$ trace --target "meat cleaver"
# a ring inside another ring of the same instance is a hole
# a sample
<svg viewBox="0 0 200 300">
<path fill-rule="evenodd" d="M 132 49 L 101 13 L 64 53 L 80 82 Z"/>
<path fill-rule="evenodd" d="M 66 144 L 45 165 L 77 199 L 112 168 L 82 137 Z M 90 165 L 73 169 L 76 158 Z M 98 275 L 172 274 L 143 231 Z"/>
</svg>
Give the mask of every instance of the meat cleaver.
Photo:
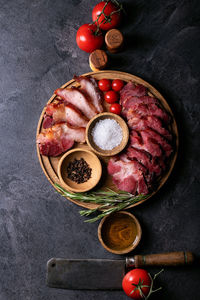
<svg viewBox="0 0 200 300">
<path fill-rule="evenodd" d="M 80 290 L 121 290 L 122 280 L 127 270 L 135 267 L 158 266 L 174 266 L 189 265 L 193 263 L 194 257 L 191 252 L 172 252 L 170 253 L 144 255 L 136 255 L 133 257 L 128 257 L 125 259 L 114 260 L 106 259 L 70 259 L 52 258 L 47 263 L 47 284 L 49 287 Z"/>
</svg>

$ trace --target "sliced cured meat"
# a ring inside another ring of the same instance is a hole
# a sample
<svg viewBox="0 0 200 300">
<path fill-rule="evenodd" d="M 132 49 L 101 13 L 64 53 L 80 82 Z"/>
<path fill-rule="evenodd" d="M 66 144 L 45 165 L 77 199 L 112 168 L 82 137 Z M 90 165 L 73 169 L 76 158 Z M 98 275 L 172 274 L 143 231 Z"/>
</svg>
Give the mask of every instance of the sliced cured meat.
<svg viewBox="0 0 200 300">
<path fill-rule="evenodd" d="M 45 129 L 50 128 L 53 124 L 53 118 L 47 115 L 44 116 L 43 124 L 43 128 Z"/>
<path fill-rule="evenodd" d="M 128 82 L 123 88 L 120 92 L 120 104 L 123 105 L 124 105 L 125 101 L 131 97 L 139 97 L 147 95 L 147 88 L 144 86 L 140 84 L 136 85 L 132 82 Z"/>
<path fill-rule="evenodd" d="M 157 176 L 161 175 L 162 169 L 156 160 L 155 157 L 153 157 L 147 152 L 143 150 L 140 150 L 136 148 L 129 146 L 127 149 L 127 157 L 130 159 L 135 159 L 147 168 L 152 179 L 154 177 L 154 173 Z"/>
<path fill-rule="evenodd" d="M 147 151 L 148 152 L 153 156 L 151 157 L 159 157 L 163 155 L 163 152 L 159 144 L 153 139 L 148 135 L 141 137 L 141 135 L 137 132 L 135 130 L 131 130 L 130 136 L 130 140 L 131 146 L 138 149 Z"/>
<path fill-rule="evenodd" d="M 132 108 L 134 110 L 136 110 L 138 108 L 139 104 L 146 104 L 144 105 L 154 104 L 158 103 L 158 100 L 156 98 L 148 96 L 137 97 L 133 96 L 135 97 L 131 97 L 126 100 L 123 105 L 123 108 L 127 109 Z"/>
<path fill-rule="evenodd" d="M 85 142 L 85 128 L 75 128 L 66 123 L 61 123 L 55 125 L 50 128 L 44 130 L 38 135 L 37 139 L 37 143 L 39 146 L 40 153 L 43 155 L 52 156 L 57 156 L 69 149 L 73 146 L 74 142 L 74 141 L 81 142 L 81 143 Z"/>
<path fill-rule="evenodd" d="M 55 91 L 55 93 L 56 95 L 61 97 L 64 101 L 73 105 L 77 108 L 89 119 L 90 119 L 95 116 L 98 112 L 94 106 L 89 98 L 88 99 L 86 94 L 85 94 L 79 89 L 75 87 L 71 88 L 64 89 L 60 88 Z"/>
<path fill-rule="evenodd" d="M 118 157 L 113 157 L 109 160 L 108 165 L 108 173 L 113 176 L 112 177 L 113 181 L 119 189 L 125 191 L 129 192 L 133 194 L 148 194 L 149 191 L 146 183 L 144 177 L 143 172 L 146 172 L 145 168 L 139 163 L 138 162 L 134 160 L 132 161 L 128 159 L 126 155 L 121 155 Z"/>
<path fill-rule="evenodd" d="M 51 116 L 54 124 L 62 122 L 67 122 L 71 124 L 73 126 L 82 127 L 86 127 L 88 122 L 89 121 L 87 117 L 81 113 L 81 111 L 71 104 L 56 102 L 54 103 L 48 104 L 46 108 L 46 114 L 49 116 Z"/>
<path fill-rule="evenodd" d="M 168 124 L 171 120 L 170 116 L 169 115 L 164 109 L 160 108 L 157 104 L 153 103 L 149 103 L 148 105 L 144 104 L 137 104 L 137 109 L 135 106 L 135 109 L 129 108 L 125 113 L 128 120 L 131 118 L 133 113 L 135 113 L 141 116 L 155 116 L 159 118 L 166 124 Z"/>
<path fill-rule="evenodd" d="M 171 134 L 166 128 L 164 128 L 160 119 L 154 116 L 140 117 L 142 116 L 135 114 L 137 113 L 133 113 L 131 118 L 128 120 L 128 124 L 129 128 L 139 131 L 140 130 L 145 130 L 151 128 L 157 132 L 162 135 L 167 139 L 170 140 L 172 139 L 172 135 Z"/>
<path fill-rule="evenodd" d="M 103 94 L 100 90 L 98 86 L 97 82 L 93 77 L 89 76 L 88 77 L 84 76 L 74 76 L 74 79 L 78 82 L 80 83 L 81 87 L 82 90 L 89 95 L 90 98 L 98 113 L 104 112 L 103 111 L 103 105 L 102 107 L 103 99 Z"/>
<path fill-rule="evenodd" d="M 166 157 L 168 157 L 170 156 L 173 150 L 172 147 L 161 135 L 150 129 L 145 129 L 147 130 L 141 130 L 140 133 L 144 142 L 148 143 L 149 140 L 154 141 L 155 141 L 155 143 L 159 144 L 164 151 L 164 155 L 165 153 Z"/>
</svg>

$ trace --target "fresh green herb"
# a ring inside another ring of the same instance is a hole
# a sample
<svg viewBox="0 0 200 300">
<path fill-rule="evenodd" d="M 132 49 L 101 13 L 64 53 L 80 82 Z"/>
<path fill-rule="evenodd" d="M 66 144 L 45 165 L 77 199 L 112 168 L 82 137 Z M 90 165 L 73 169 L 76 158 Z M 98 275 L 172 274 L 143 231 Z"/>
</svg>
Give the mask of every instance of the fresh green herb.
<svg viewBox="0 0 200 300">
<path fill-rule="evenodd" d="M 55 186 L 59 191 L 59 193 L 63 196 L 68 197 L 72 199 L 87 203 L 91 203 L 100 205 L 98 207 L 94 209 L 82 210 L 79 212 L 81 216 L 89 216 L 99 210 L 103 210 L 103 212 L 99 213 L 99 215 L 91 219 L 85 221 L 85 222 L 89 222 L 91 223 L 96 221 L 114 212 L 116 212 L 126 208 L 131 205 L 146 199 L 151 195 L 145 195 L 141 194 L 141 195 L 134 196 L 130 193 L 122 191 L 116 192 L 108 188 L 107 187 L 107 191 L 99 190 L 93 192 L 81 193 L 73 193 L 66 190 L 56 183 Z"/>
</svg>

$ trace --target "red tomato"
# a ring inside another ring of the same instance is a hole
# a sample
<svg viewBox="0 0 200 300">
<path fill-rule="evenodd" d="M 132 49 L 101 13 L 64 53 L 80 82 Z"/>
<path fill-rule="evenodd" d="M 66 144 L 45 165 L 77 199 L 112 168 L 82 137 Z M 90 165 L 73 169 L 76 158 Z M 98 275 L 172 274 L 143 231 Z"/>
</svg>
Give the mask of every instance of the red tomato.
<svg viewBox="0 0 200 300">
<path fill-rule="evenodd" d="M 122 108 L 120 104 L 116 103 L 115 103 L 111 105 L 110 108 L 110 112 L 115 114 L 120 115 Z"/>
<path fill-rule="evenodd" d="M 114 103 L 118 101 L 118 94 L 114 91 L 111 90 L 107 92 L 106 93 L 104 96 L 106 102 L 110 104 Z"/>
<path fill-rule="evenodd" d="M 142 269 L 133 269 L 125 275 L 123 279 L 122 284 L 123 289 L 127 296 L 128 296 L 133 299 L 144 299 L 144 298 L 140 293 L 140 288 L 142 292 L 146 297 L 149 293 L 149 292 L 151 284 L 151 279 L 147 271 Z M 147 285 L 149 287 L 144 287 Z"/>
<path fill-rule="evenodd" d="M 100 30 L 96 36 L 95 31 L 97 30 L 97 26 L 94 24 L 84 24 L 78 29 L 76 37 L 76 41 L 79 48 L 84 51 L 90 53 L 97 49 L 101 48 L 103 44 L 104 40 L 104 38 L 101 31 Z"/>
<path fill-rule="evenodd" d="M 114 12 L 118 10 L 118 6 L 117 8 L 110 0 L 106 6 L 104 10 L 104 14 L 109 17 L 109 16 L 112 12 L 113 14 L 112 14 L 109 21 L 106 21 L 104 16 L 102 14 L 100 17 L 98 21 L 98 23 L 101 29 L 104 30 L 110 30 L 110 29 L 118 27 L 120 23 L 121 19 L 121 14 L 120 12 L 116 13 L 113 13 Z M 97 4 L 94 8 L 92 12 L 92 18 L 94 22 L 96 21 L 99 15 L 102 11 L 106 3 L 106 1 L 101 1 L 101 2 Z"/>
<path fill-rule="evenodd" d="M 103 91 L 107 91 L 111 90 L 112 85 L 111 80 L 107 79 L 101 79 L 100 81 L 99 79 L 98 85 L 100 90 Z"/>
<path fill-rule="evenodd" d="M 119 79 L 116 79 L 112 81 L 112 88 L 113 90 L 118 92 L 123 88 L 124 84 L 124 82 L 123 81 Z"/>
</svg>

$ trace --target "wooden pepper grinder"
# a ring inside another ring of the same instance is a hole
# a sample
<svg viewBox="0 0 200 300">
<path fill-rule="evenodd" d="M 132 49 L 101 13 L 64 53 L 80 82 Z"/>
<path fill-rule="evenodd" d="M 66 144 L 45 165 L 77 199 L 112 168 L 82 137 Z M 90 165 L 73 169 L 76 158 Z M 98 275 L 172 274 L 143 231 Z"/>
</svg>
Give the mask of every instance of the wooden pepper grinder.
<svg viewBox="0 0 200 300">
<path fill-rule="evenodd" d="M 102 50 L 98 49 L 97 49 L 90 54 L 89 59 L 89 64 L 92 71 L 98 71 L 103 69 L 107 66 L 108 60 L 108 58 L 106 52 Z"/>
<path fill-rule="evenodd" d="M 119 30 L 115 29 L 111 29 L 106 33 L 105 40 L 106 45 L 109 52 L 114 53 L 119 52 L 121 50 L 123 43 L 124 38 L 123 37 L 122 33 Z"/>
</svg>

